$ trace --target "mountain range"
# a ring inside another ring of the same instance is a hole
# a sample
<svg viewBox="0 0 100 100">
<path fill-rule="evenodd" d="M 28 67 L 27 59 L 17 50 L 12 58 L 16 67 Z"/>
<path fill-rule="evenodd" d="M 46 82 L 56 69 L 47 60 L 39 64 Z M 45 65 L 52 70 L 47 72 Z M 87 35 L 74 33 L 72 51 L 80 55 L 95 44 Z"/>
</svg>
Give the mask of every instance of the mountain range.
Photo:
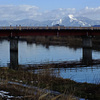
<svg viewBox="0 0 100 100">
<path fill-rule="evenodd" d="M 51 26 L 52 26 L 57 24 L 67 26 L 85 26 L 83 27 L 88 26 L 100 25 L 100 20 L 94 20 L 84 17 L 75 17 L 72 15 L 68 15 L 68 16 L 61 19 L 50 20 L 40 21 L 35 20 L 31 19 L 26 19 L 14 21 L 12 20 L 1 20 L 0 22 L 0 26 L 11 26 L 9 25 L 14 26 L 20 26 L 18 25 L 25 26 L 48 26 L 46 25 Z"/>
</svg>

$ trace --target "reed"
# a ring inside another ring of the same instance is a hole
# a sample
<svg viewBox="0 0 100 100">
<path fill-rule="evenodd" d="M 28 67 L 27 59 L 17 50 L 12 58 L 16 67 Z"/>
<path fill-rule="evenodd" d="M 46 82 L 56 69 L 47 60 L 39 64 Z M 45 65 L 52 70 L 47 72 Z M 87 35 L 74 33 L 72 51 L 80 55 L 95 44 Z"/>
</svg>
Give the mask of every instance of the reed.
<svg viewBox="0 0 100 100">
<path fill-rule="evenodd" d="M 21 69 L 15 70 L 7 68 L 0 68 L 0 85 L 1 83 L 0 88 L 1 89 L 6 91 L 10 91 L 11 94 L 18 95 L 22 95 L 24 99 L 25 98 L 36 98 L 32 100 L 36 100 L 41 99 L 46 100 L 57 100 L 64 100 L 64 98 L 66 98 L 65 100 L 70 100 L 70 98 L 74 99 L 74 95 L 79 97 L 95 99 L 96 100 L 100 100 L 100 84 L 96 84 L 80 83 L 75 82 L 69 79 L 64 79 L 59 77 L 55 75 L 56 73 L 54 69 L 48 66 L 48 69 L 40 69 L 40 71 L 36 73 L 35 74 L 33 70 L 25 70 Z M 62 94 L 60 95 L 51 95 L 51 93 L 43 92 L 45 88 L 49 90 L 59 91 Z M 23 85 L 22 86 L 14 84 L 7 84 L 10 82 L 14 82 L 18 83 L 23 84 L 30 86 L 36 86 L 39 87 L 34 89 L 27 87 L 26 87 Z M 16 92 L 16 93 L 14 92 L 15 90 Z M 58 74 L 59 76 L 59 71 Z M 44 97 L 45 99 L 43 99 Z M 50 98 L 48 99 L 47 98 Z"/>
</svg>

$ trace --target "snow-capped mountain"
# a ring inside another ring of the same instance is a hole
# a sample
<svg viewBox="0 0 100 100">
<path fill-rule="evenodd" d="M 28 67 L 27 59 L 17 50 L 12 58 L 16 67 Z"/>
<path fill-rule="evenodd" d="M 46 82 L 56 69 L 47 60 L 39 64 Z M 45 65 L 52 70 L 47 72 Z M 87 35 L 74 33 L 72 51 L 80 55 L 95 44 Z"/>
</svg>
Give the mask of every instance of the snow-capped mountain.
<svg viewBox="0 0 100 100">
<path fill-rule="evenodd" d="M 80 20 L 77 18 L 76 18 L 72 15 L 68 15 L 70 19 L 70 22 L 75 22 L 83 26 L 86 26 L 88 24 L 84 21 Z"/>
<path fill-rule="evenodd" d="M 63 18 L 62 23 L 63 25 L 68 26 L 83 26 L 83 27 L 87 26 L 100 25 L 100 20 L 92 20 L 88 18 L 79 16 L 80 17 L 74 17 L 74 15 L 68 15 L 67 17 Z"/>
<path fill-rule="evenodd" d="M 75 17 L 74 15 L 70 14 L 69 15 L 63 18 L 51 20 L 39 21 L 34 20 L 30 19 L 26 19 L 14 21 L 4 20 L 5 21 L 0 21 L 0 26 L 11 26 L 9 25 L 16 26 L 16 25 L 19 26 L 17 25 L 26 26 L 48 26 L 46 25 L 51 26 L 52 26 L 57 24 L 67 26 L 87 26 L 100 25 L 100 20 L 92 20 L 88 18 L 84 17 L 79 17 L 81 16 Z"/>
</svg>

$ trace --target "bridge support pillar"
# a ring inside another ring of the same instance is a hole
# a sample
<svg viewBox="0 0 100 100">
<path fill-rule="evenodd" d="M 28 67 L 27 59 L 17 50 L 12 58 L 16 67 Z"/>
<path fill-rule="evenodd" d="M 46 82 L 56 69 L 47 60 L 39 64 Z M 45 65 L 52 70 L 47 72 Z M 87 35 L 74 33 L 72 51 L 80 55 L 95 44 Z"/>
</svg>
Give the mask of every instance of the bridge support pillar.
<svg viewBox="0 0 100 100">
<path fill-rule="evenodd" d="M 14 51 L 18 52 L 18 40 L 16 39 L 10 39 L 10 51 Z"/>
<path fill-rule="evenodd" d="M 92 49 L 90 48 L 83 48 L 83 60 L 82 58 L 83 64 L 90 65 L 92 64 Z"/>
<path fill-rule="evenodd" d="M 10 39 L 10 68 L 14 69 L 18 69 L 18 40 L 16 39 Z"/>
<path fill-rule="evenodd" d="M 83 40 L 83 47 L 86 48 L 91 48 L 92 46 L 92 38 L 87 36 L 82 38 Z"/>
<path fill-rule="evenodd" d="M 92 46 L 92 37 L 87 36 L 82 38 L 83 40 L 83 59 L 82 60 L 84 64 L 88 65 L 92 64 L 92 48 L 91 50 Z"/>
</svg>

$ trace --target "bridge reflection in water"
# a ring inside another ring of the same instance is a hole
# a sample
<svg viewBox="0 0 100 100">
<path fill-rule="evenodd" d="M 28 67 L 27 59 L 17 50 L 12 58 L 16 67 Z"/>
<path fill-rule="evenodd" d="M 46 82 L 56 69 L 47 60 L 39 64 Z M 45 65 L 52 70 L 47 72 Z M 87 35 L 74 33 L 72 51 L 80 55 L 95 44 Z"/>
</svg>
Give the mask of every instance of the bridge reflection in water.
<svg viewBox="0 0 100 100">
<path fill-rule="evenodd" d="M 15 69 L 17 69 L 19 64 L 18 63 L 18 40 L 16 39 L 11 39 L 10 42 L 10 66 L 8 67 Z M 83 47 L 82 51 L 83 49 L 82 56 L 82 60 L 78 61 L 78 62 L 82 62 L 80 64 L 88 65 L 92 65 L 93 64 L 92 55 L 92 49 L 91 48 L 87 48 Z M 77 63 L 77 61 L 75 62 Z M 65 58 L 65 60 L 66 60 L 66 59 Z M 60 61 L 60 63 L 61 63 L 61 62 Z M 62 63 L 63 63 L 63 62 L 62 61 Z"/>
</svg>

